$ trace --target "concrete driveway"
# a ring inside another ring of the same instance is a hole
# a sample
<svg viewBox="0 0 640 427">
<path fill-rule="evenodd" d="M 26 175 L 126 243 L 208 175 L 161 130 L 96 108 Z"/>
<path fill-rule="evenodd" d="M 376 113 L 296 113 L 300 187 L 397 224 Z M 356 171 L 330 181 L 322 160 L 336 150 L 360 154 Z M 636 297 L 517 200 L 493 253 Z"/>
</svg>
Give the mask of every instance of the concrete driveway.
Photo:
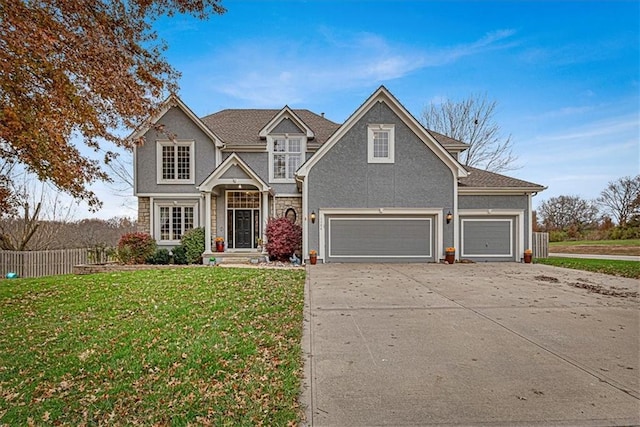
<svg viewBox="0 0 640 427">
<path fill-rule="evenodd" d="M 307 406 L 307 424 L 313 426 L 506 425 L 640 425 L 640 311 L 638 281 L 541 265 L 508 263 L 485 264 L 425 264 L 398 265 L 331 264 L 308 266 L 304 345 L 306 357 L 302 402 Z"/>
</svg>

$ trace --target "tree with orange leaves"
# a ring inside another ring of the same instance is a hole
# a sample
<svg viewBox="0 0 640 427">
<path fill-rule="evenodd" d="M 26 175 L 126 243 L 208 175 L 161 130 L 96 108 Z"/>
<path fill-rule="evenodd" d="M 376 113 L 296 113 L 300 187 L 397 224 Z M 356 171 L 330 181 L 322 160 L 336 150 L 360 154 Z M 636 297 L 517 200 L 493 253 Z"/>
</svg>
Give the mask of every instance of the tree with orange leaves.
<svg viewBox="0 0 640 427">
<path fill-rule="evenodd" d="M 117 134 L 117 130 L 132 129 L 150 118 L 168 92 L 176 90 L 178 74 L 162 56 L 166 47 L 151 26 L 161 15 L 190 14 L 202 19 L 226 12 L 218 0 L 0 0 L 0 162 L 4 164 L 20 164 L 40 179 L 50 181 L 59 189 L 87 203 L 93 210 L 100 207 L 100 199 L 87 187 L 95 181 L 110 181 L 100 162 L 83 155 L 71 140 L 79 140 L 97 152 L 105 151 L 105 163 L 114 157 L 113 151 L 103 149 L 102 145 L 130 148 L 134 143 Z M 0 207 L 9 195 L 0 178 Z"/>
</svg>

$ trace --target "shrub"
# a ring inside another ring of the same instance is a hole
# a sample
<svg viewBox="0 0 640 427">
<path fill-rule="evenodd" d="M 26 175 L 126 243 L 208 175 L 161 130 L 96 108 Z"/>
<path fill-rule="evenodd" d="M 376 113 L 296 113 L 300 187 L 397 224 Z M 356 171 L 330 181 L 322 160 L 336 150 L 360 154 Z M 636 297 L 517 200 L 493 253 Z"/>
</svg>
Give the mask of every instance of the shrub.
<svg viewBox="0 0 640 427">
<path fill-rule="evenodd" d="M 549 241 L 552 242 L 559 242 L 567 240 L 567 236 L 566 233 L 560 230 L 549 231 Z"/>
<path fill-rule="evenodd" d="M 205 229 L 201 227 L 199 228 L 195 228 L 188 231 L 182 236 L 181 245 L 184 247 L 187 261 L 190 265 L 195 263 L 202 264 L 202 255 L 205 249 Z"/>
<path fill-rule="evenodd" d="M 174 258 L 174 264 L 180 265 L 184 265 L 188 264 L 185 246 L 180 245 L 176 246 L 173 250 Z"/>
<path fill-rule="evenodd" d="M 170 260 L 169 250 L 163 248 L 155 250 L 157 251 L 145 260 L 148 264 L 159 265 L 165 265 L 169 264 Z"/>
<path fill-rule="evenodd" d="M 288 218 L 270 218 L 267 224 L 265 232 L 267 239 L 266 249 L 271 258 L 279 260 L 288 261 L 292 254 L 297 250 L 301 250 L 302 230 L 300 226 L 293 223 Z"/>
<path fill-rule="evenodd" d="M 138 232 L 124 234 L 118 242 L 117 255 L 120 262 L 127 264 L 141 264 L 145 263 L 146 259 L 154 254 L 157 246 L 155 241 L 149 234 Z"/>
</svg>

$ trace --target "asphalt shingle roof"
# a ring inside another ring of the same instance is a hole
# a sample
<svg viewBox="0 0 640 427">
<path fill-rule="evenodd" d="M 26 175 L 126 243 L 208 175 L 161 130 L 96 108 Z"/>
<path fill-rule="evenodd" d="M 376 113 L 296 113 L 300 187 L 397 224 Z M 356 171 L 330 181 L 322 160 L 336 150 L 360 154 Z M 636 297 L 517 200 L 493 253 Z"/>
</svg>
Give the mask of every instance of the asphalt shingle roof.
<svg viewBox="0 0 640 427">
<path fill-rule="evenodd" d="M 250 145 L 262 144 L 266 142 L 260 139 L 259 132 L 269 121 L 281 111 L 276 109 L 228 109 L 206 116 L 201 119 L 213 132 L 227 144 L 232 145 Z M 310 111 L 305 109 L 291 109 L 314 133 L 316 143 L 322 144 L 337 130 L 340 125 Z"/>
<path fill-rule="evenodd" d="M 265 144 L 265 140 L 259 137 L 260 130 L 274 117 L 282 110 L 276 109 L 226 109 L 201 118 L 202 122 L 228 145 L 235 146 Z M 503 175 L 468 166 L 464 166 L 469 173 L 468 177 L 458 179 L 461 188 L 518 188 L 543 189 L 543 186 Z M 293 109 L 292 111 L 315 133 L 315 143 L 323 144 L 341 125 L 305 109 Z M 434 131 L 427 130 L 443 147 L 458 147 L 464 143 Z"/>
<path fill-rule="evenodd" d="M 541 185 L 522 180 L 483 170 L 468 166 L 464 166 L 469 173 L 468 177 L 460 178 L 459 181 L 459 186 L 463 188 L 467 187 L 476 188 L 536 188 L 543 189 Z"/>
</svg>

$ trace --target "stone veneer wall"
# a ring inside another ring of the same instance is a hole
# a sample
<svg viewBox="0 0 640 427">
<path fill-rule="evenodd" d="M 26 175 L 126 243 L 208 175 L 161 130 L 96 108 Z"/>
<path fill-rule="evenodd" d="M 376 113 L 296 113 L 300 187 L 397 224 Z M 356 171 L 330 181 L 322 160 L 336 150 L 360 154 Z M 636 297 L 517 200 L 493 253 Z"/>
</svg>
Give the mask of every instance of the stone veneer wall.
<svg viewBox="0 0 640 427">
<path fill-rule="evenodd" d="M 211 200 L 211 209 L 210 213 L 211 227 L 211 238 L 212 250 L 215 251 L 215 239 L 217 236 L 217 214 L 216 216 L 217 208 L 217 200 L 218 198 L 212 195 Z"/>
<path fill-rule="evenodd" d="M 150 197 L 138 197 L 138 211 L 137 230 L 140 232 L 151 234 L 150 225 Z"/>
<path fill-rule="evenodd" d="M 296 224 L 301 225 L 303 220 L 302 203 L 302 197 L 280 197 L 276 196 L 274 200 L 275 204 L 275 214 L 276 218 L 284 217 L 287 209 L 292 208 L 296 211 Z"/>
</svg>

